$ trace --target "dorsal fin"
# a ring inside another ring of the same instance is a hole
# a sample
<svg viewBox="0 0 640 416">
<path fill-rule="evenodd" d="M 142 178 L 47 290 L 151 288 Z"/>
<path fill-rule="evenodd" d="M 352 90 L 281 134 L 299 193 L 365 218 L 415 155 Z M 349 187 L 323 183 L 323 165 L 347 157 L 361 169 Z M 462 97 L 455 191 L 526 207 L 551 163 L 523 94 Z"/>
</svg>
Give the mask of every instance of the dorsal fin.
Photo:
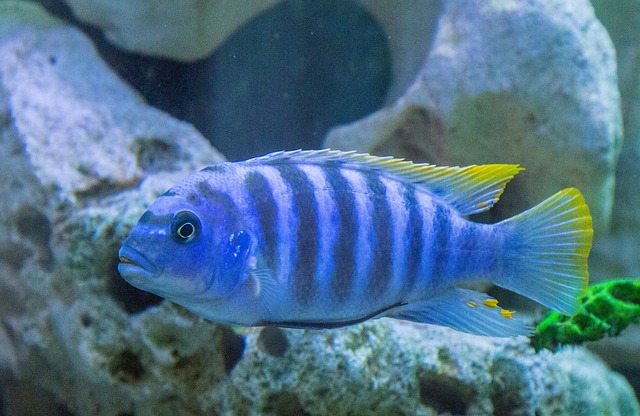
<svg viewBox="0 0 640 416">
<path fill-rule="evenodd" d="M 352 169 L 361 170 L 368 169 L 373 170 L 383 175 L 403 181 L 408 181 L 418 186 L 422 186 L 451 205 L 463 215 L 467 215 L 482 212 L 491 208 L 498 200 L 506 185 L 522 168 L 513 164 L 499 164 L 473 165 L 465 167 L 441 167 L 424 163 L 415 163 L 391 156 L 381 157 L 353 151 L 342 151 L 327 149 L 320 150 L 307 150 L 281 151 L 250 159 L 245 163 L 300 163 L 319 164 L 336 163 Z"/>
</svg>

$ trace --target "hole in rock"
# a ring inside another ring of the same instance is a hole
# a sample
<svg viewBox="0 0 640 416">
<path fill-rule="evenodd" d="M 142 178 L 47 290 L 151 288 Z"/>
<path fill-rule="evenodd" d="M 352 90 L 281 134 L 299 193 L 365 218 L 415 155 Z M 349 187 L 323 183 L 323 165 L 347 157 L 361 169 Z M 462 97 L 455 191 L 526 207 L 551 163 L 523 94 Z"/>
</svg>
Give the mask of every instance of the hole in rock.
<svg viewBox="0 0 640 416">
<path fill-rule="evenodd" d="M 130 350 L 124 350 L 111 359 L 109 366 L 109 373 L 124 383 L 133 383 L 141 379 L 145 372 L 144 368 L 138 356 Z"/>
<path fill-rule="evenodd" d="M 301 416 L 308 415 L 301 404 L 297 395 L 291 392 L 280 392 L 271 395 L 267 398 L 265 406 L 263 408 L 263 413 L 271 415 L 280 416 L 299 415 Z"/>
<path fill-rule="evenodd" d="M 219 342 L 223 355 L 224 368 L 227 375 L 229 375 L 233 369 L 241 359 L 243 355 L 245 346 L 245 338 L 237 334 L 228 326 L 220 326 L 220 338 Z"/>
<path fill-rule="evenodd" d="M 149 292 L 140 290 L 132 286 L 121 277 L 117 269 L 119 261 L 116 254 L 114 254 L 108 277 L 108 292 L 112 297 L 126 312 L 131 314 L 140 312 L 150 307 L 159 305 L 164 299 Z"/>
<path fill-rule="evenodd" d="M 148 173 L 170 170 L 174 169 L 175 165 L 179 160 L 179 152 L 175 145 L 166 142 L 157 138 L 140 138 L 135 140 L 132 146 L 132 150 L 136 157 L 137 162 L 140 167 Z"/>
<path fill-rule="evenodd" d="M 522 395 L 527 391 L 527 386 L 524 381 L 524 370 L 519 365 L 507 360 L 500 359 L 495 362 L 490 371 L 492 378 L 490 398 L 493 405 L 493 414 L 497 416 L 505 416 L 519 414 L 525 414 L 527 407 L 527 397 Z"/>
<path fill-rule="evenodd" d="M 39 246 L 47 246 L 51 236 L 52 232 L 51 224 L 48 218 L 40 211 L 34 207 L 26 206 L 22 206 L 15 214 L 14 221 L 17 231 L 24 237 Z"/>
<path fill-rule="evenodd" d="M 80 321 L 82 326 L 86 328 L 86 327 L 90 327 L 93 322 L 93 319 L 91 315 L 87 313 L 84 313 L 80 315 Z"/>
<path fill-rule="evenodd" d="M 279 357 L 285 354 L 285 353 L 289 347 L 289 343 L 286 334 L 281 328 L 273 326 L 268 326 L 261 329 L 258 339 L 258 344 L 261 349 L 272 356 Z"/>
<path fill-rule="evenodd" d="M 33 250 L 23 244 L 19 243 L 6 243 L 0 246 L 0 262 L 6 263 L 10 267 L 15 270 L 21 269 L 29 258 L 34 255 Z"/>
<path fill-rule="evenodd" d="M 431 372 L 426 372 L 419 376 L 419 386 L 420 402 L 426 406 L 431 408 L 440 413 L 449 413 L 457 415 L 467 413 L 469 407 L 476 397 L 476 392 L 474 388 L 450 376 Z"/>
</svg>

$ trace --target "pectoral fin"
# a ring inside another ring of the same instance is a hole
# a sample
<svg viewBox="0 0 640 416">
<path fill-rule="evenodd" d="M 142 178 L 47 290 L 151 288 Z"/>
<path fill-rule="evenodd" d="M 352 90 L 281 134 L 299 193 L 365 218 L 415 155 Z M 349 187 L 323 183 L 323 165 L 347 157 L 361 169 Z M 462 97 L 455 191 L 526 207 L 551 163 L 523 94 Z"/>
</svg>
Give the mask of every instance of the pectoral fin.
<svg viewBox="0 0 640 416">
<path fill-rule="evenodd" d="M 269 300 L 277 295 L 277 282 L 268 269 L 263 267 L 251 269 L 248 274 L 247 285 L 250 291 L 250 295 L 254 298 L 261 298 Z"/>
</svg>

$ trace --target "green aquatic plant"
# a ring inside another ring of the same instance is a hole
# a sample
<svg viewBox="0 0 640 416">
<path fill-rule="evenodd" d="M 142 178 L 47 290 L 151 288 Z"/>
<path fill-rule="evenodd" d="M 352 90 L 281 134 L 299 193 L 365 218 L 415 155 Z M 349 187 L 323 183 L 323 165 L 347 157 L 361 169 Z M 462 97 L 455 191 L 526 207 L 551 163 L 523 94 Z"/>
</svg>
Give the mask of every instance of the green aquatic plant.
<svg viewBox="0 0 640 416">
<path fill-rule="evenodd" d="M 635 323 L 640 323 L 640 278 L 621 278 L 604 281 L 596 284 L 590 285 L 576 314 L 572 316 L 568 316 L 552 311 L 537 325 L 532 342 L 536 351 L 545 348 L 555 351 L 560 345 L 578 344 L 588 341 L 600 340 L 606 336 L 616 336 L 628 326 Z"/>
</svg>

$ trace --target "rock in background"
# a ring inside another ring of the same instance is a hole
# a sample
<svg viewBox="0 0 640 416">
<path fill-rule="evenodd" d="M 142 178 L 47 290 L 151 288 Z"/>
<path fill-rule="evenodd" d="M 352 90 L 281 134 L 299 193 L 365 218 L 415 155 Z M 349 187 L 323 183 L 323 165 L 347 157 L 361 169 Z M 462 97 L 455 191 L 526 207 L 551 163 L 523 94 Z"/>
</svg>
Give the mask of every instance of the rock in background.
<svg viewBox="0 0 640 416">
<path fill-rule="evenodd" d="M 280 2 L 225 34 L 225 41 L 209 54 L 194 62 L 186 63 L 168 59 L 181 59 L 180 53 L 167 38 L 179 39 L 222 21 L 233 21 L 241 11 L 237 2 L 206 2 L 213 14 L 201 14 L 183 25 L 161 26 L 159 21 L 176 19 L 180 13 L 172 13 L 171 8 L 162 8 L 152 1 L 111 2 L 112 15 L 105 14 L 104 2 L 89 0 L 70 1 L 73 9 L 67 8 L 62 0 L 42 0 L 53 12 L 70 19 L 78 17 L 103 26 L 105 35 L 92 26 L 76 21 L 96 42 L 101 54 L 127 81 L 147 97 L 150 104 L 192 124 L 232 161 L 276 150 L 321 147 L 324 135 L 332 126 L 356 120 L 377 109 L 384 101 L 387 90 L 397 93 L 405 88 L 421 62 L 421 55 L 416 55 L 412 49 L 419 47 L 426 51 L 432 27 L 423 21 L 435 22 L 435 14 L 431 7 L 422 6 L 418 14 L 410 8 L 419 1 L 402 2 L 402 7 L 392 7 L 377 1 L 359 3 L 347 0 L 292 0 Z M 114 48 L 109 41 L 114 30 L 134 44 L 142 37 L 151 42 L 150 49 L 143 52 L 156 55 L 140 55 Z M 394 16 L 414 22 L 422 20 L 421 26 L 394 25 Z M 161 27 L 168 32 L 161 36 L 136 36 L 136 32 L 157 32 Z M 378 24 L 375 13 L 387 12 Z M 394 42 L 405 47 L 387 48 L 387 44 Z M 202 40 L 197 38 L 190 46 L 197 47 Z M 191 13 L 189 7 L 183 7 L 182 15 Z M 94 18 L 87 18 L 92 9 L 95 13 Z M 129 12 L 127 19 L 118 18 Z M 165 13 L 169 16 L 151 16 Z M 394 77 L 390 79 L 392 65 Z"/>
<path fill-rule="evenodd" d="M 567 349 L 557 353 L 534 354 L 526 338 L 498 339 L 469 336 L 441 328 L 384 320 L 333 331 L 254 329 L 235 330 L 199 319 L 182 308 L 130 288 L 116 273 L 116 250 L 147 204 L 184 174 L 223 158 L 190 126 L 148 106 L 101 62 L 89 41 L 77 30 L 52 19 L 32 4 L 5 1 L 0 3 L 0 157 L 3 163 L 0 199 L 0 382 L 3 392 L 0 404 L 8 415 L 43 414 L 69 415 L 302 414 L 554 414 L 570 409 L 575 414 L 640 414 L 639 406 L 628 383 L 583 349 Z"/>
<path fill-rule="evenodd" d="M 504 198 L 510 205 L 501 215 L 510 215 L 530 207 L 563 188 L 573 186 L 582 190 L 590 207 L 597 231 L 604 231 L 609 223 L 613 200 L 615 167 L 622 137 L 619 94 L 617 88 L 615 53 L 607 32 L 596 19 L 588 1 L 535 0 L 490 2 L 469 0 L 445 3 L 433 44 L 414 83 L 396 103 L 360 121 L 337 128 L 330 132 L 325 143 L 329 147 L 364 150 L 379 154 L 393 154 L 438 164 L 459 165 L 490 163 L 518 163 L 526 168 L 507 189 Z"/>
<path fill-rule="evenodd" d="M 597 260 L 594 264 L 596 273 L 606 273 L 622 276 L 637 276 L 640 269 L 640 195 L 637 184 L 640 177 L 640 104 L 640 33 L 637 29 L 640 25 L 640 0 L 626 0 L 613 3 L 597 0 L 592 0 L 596 14 L 607 29 L 615 46 L 618 59 L 618 72 L 625 137 L 616 173 L 617 181 L 612 220 L 612 233 L 605 238 L 594 253 Z"/>
<path fill-rule="evenodd" d="M 143 54 L 190 62 L 207 57 L 213 53 L 238 31 L 248 24 L 252 18 L 283 2 L 282 0 L 263 0 L 247 2 L 169 0 L 163 2 L 143 0 L 115 1 L 108 3 L 98 0 L 65 0 L 74 15 L 83 22 L 102 28 L 107 39 L 122 49 Z M 433 28 L 439 9 L 436 1 L 410 0 L 390 3 L 376 0 L 357 0 L 379 23 L 387 36 L 393 61 L 393 78 L 390 83 L 389 96 L 396 98 L 407 88 L 422 63 L 422 55 L 416 51 L 426 52 L 433 33 Z M 295 0 L 286 2 L 300 13 L 310 15 L 301 9 L 314 8 L 314 2 Z M 325 0 L 324 4 L 330 4 L 334 8 L 341 8 L 340 2 Z M 345 20 L 350 17 L 342 11 L 341 15 Z M 280 18 L 279 27 L 285 26 Z M 57 3 L 53 0 L 44 3 Z M 363 27 L 360 21 L 359 30 Z"/>
<path fill-rule="evenodd" d="M 593 275 L 610 277 L 623 276 L 634 277 L 640 275 L 640 194 L 637 187 L 640 182 L 640 31 L 640 0 L 627 0 L 615 2 L 592 0 L 596 16 L 603 24 L 610 34 L 616 49 L 622 113 L 624 124 L 624 141 L 616 173 L 616 189 L 612 217 L 611 233 L 605 236 L 600 236 L 591 256 L 591 270 Z M 636 326 L 625 331 L 620 338 L 604 340 L 590 347 L 606 359 L 609 364 L 626 375 L 640 392 L 640 362 L 637 357 L 640 351 L 640 326 Z"/>
<path fill-rule="evenodd" d="M 160 1 L 118 0 L 109 2 L 90 0 L 65 0 L 78 18 L 88 23 L 104 28 L 107 38 L 116 45 L 126 50 L 148 55 L 152 55 L 187 61 L 193 61 L 207 56 L 218 47 L 235 31 L 253 17 L 270 8 L 282 0 L 260 0 L 245 2 L 211 1 L 203 0 L 164 0 Z"/>
</svg>

